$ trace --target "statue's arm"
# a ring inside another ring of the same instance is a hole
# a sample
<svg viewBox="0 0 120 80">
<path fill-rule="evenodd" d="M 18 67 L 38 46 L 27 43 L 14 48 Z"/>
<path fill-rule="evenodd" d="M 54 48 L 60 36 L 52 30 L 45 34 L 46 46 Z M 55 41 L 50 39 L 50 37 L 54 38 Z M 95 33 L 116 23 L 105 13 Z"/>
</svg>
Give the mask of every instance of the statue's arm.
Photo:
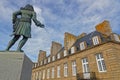
<svg viewBox="0 0 120 80">
<path fill-rule="evenodd" d="M 21 11 L 20 10 L 15 12 L 14 12 L 12 16 L 13 24 L 14 24 L 16 20 L 18 15 L 21 15 Z"/>
<path fill-rule="evenodd" d="M 34 11 L 32 18 L 35 24 L 36 25 L 41 27 L 44 28 L 44 26 L 45 25 L 41 24 L 41 22 L 37 20 L 36 13 Z"/>
</svg>

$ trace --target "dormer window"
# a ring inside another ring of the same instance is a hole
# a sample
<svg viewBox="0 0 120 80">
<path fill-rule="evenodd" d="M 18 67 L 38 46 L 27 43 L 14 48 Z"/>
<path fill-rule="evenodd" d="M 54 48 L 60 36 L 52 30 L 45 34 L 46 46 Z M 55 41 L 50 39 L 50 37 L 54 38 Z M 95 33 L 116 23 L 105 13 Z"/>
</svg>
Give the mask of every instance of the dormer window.
<svg viewBox="0 0 120 80">
<path fill-rule="evenodd" d="M 64 50 L 64 57 L 67 56 L 67 50 Z"/>
<path fill-rule="evenodd" d="M 50 57 L 48 57 L 48 64 L 50 61 Z"/>
<path fill-rule="evenodd" d="M 75 53 L 75 47 L 72 47 L 71 50 L 71 54 Z"/>
<path fill-rule="evenodd" d="M 100 43 L 99 41 L 99 37 L 97 36 L 96 36 L 92 38 L 93 42 L 93 45 L 96 45 Z"/>
<path fill-rule="evenodd" d="M 40 64 L 41 66 L 43 63 L 43 61 L 41 61 Z"/>
<path fill-rule="evenodd" d="M 60 53 L 57 54 L 57 59 L 60 59 Z"/>
<path fill-rule="evenodd" d="M 45 65 L 47 62 L 45 58 L 44 63 Z"/>
<path fill-rule="evenodd" d="M 119 42 L 120 42 L 120 39 L 118 35 L 116 34 L 114 34 L 114 39 Z"/>
<path fill-rule="evenodd" d="M 36 62 L 34 65 L 35 69 L 37 66 Z"/>
<path fill-rule="evenodd" d="M 80 50 L 84 50 L 85 48 L 85 42 L 81 42 L 80 45 Z"/>
<path fill-rule="evenodd" d="M 40 66 L 40 63 L 38 61 L 38 66 Z"/>
<path fill-rule="evenodd" d="M 52 56 L 52 61 L 55 61 L 55 56 Z"/>
</svg>

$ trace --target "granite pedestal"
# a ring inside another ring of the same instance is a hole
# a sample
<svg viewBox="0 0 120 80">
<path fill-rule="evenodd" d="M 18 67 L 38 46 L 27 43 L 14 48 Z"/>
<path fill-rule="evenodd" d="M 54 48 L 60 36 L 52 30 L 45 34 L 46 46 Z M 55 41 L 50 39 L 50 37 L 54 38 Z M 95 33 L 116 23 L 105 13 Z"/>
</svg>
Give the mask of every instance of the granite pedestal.
<svg viewBox="0 0 120 80">
<path fill-rule="evenodd" d="M 0 80 L 31 80 L 32 68 L 33 63 L 32 62 L 23 52 L 17 52 L 13 51 L 9 52 L 4 51 L 0 51 Z"/>
</svg>

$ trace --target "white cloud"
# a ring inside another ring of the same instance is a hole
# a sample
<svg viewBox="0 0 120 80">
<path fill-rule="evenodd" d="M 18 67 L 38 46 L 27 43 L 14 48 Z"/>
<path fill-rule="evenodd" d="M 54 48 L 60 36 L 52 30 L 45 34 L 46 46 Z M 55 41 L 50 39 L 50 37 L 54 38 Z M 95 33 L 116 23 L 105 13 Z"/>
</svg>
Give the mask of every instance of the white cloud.
<svg viewBox="0 0 120 80">
<path fill-rule="evenodd" d="M 4 0 L 0 2 L 0 11 L 1 15 L 0 13 L 0 19 L 3 20 L 4 20 L 8 22 L 8 19 L 10 21 L 12 13 L 14 9 L 10 7 L 6 6 L 8 5 L 8 1 Z"/>
<path fill-rule="evenodd" d="M 37 15 L 37 19 L 41 21 L 42 23 L 45 22 L 43 17 L 42 16 L 41 11 L 42 13 L 42 9 L 37 6 L 35 6 L 33 5 L 34 8 Z"/>
<path fill-rule="evenodd" d="M 119 14 L 120 10 L 118 7 L 120 3 L 120 2 L 112 0 L 71 0 L 67 2 L 67 0 L 44 0 L 21 0 L 23 1 L 18 0 L 14 1 L 15 0 L 8 1 L 10 0 L 2 0 L 0 3 L 0 9 L 1 13 L 0 18 L 3 20 L 1 21 L 0 19 L 0 23 L 4 26 L 6 26 L 7 25 L 1 23 L 4 22 L 10 22 L 11 20 L 11 16 L 14 11 L 18 10 L 21 6 L 25 6 L 25 4 L 29 4 L 27 3 L 33 4 L 35 10 L 37 14 L 37 19 L 41 21 L 41 23 L 44 23 L 46 28 L 47 28 L 48 32 L 45 31 L 45 30 L 35 26 L 35 25 L 33 22 L 32 29 L 32 38 L 28 40 L 28 41 L 24 47 L 25 53 L 34 61 L 38 60 L 37 59 L 37 56 L 39 52 L 40 49 L 47 51 L 47 54 L 51 53 L 50 52 L 51 41 L 54 41 L 52 40 L 59 42 L 63 44 L 64 38 L 64 32 L 68 32 L 78 35 L 83 32 L 89 33 L 90 32 L 94 30 L 95 30 L 95 25 L 101 22 L 106 19 L 110 20 L 112 25 L 113 30 L 115 31 L 119 30 L 119 25 L 120 18 L 118 12 Z M 1 42 L 3 43 L 0 43 L 4 45 L 7 43 L 3 40 Z M 4 33 L 5 30 L 3 31 L 1 31 L 5 28 L 3 28 L 0 31 Z M 7 35 L 5 39 L 9 39 Z M 4 36 L 6 35 L 2 34 L 0 35 L 4 35 Z M 10 32 L 9 30 L 8 32 Z"/>
</svg>

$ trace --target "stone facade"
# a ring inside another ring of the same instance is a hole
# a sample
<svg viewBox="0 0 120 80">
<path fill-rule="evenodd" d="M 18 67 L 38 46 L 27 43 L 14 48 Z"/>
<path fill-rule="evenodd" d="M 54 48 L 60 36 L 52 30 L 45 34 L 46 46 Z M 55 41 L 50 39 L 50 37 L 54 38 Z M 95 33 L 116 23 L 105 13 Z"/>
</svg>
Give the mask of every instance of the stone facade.
<svg viewBox="0 0 120 80">
<path fill-rule="evenodd" d="M 53 58 L 53 53 L 49 54 L 51 55 L 47 57 L 44 59 L 41 57 L 40 56 L 37 63 L 35 63 L 35 64 L 32 71 L 32 80 L 120 80 L 120 46 L 119 35 L 115 34 L 116 33 L 111 32 L 111 28 L 107 26 L 107 30 L 108 29 L 110 30 L 106 33 L 104 33 L 104 28 L 100 29 L 97 28 L 96 31 L 89 34 L 86 34 L 84 33 L 77 37 L 69 33 L 65 33 L 64 43 L 64 47 L 59 46 L 59 48 L 53 48 L 56 49 L 60 49 L 58 52 L 54 53 L 55 59 L 54 61 Z M 105 22 L 109 23 L 107 22 L 109 21 L 105 21 L 100 24 L 103 25 L 107 23 Z M 67 54 L 68 55 L 64 56 L 65 52 L 66 49 L 67 50 Z M 46 58 L 47 62 L 45 64 L 44 61 Z M 39 64 L 42 60 L 43 64 Z M 58 58 L 58 54 L 60 54 L 59 57 L 61 58 Z M 105 27 L 104 25 L 103 27 Z M 108 34 L 109 32 L 109 36 Z M 52 52 L 54 51 L 50 51 Z M 40 55 L 41 53 L 38 55 Z M 53 43 L 52 44 L 53 46 Z"/>
</svg>

